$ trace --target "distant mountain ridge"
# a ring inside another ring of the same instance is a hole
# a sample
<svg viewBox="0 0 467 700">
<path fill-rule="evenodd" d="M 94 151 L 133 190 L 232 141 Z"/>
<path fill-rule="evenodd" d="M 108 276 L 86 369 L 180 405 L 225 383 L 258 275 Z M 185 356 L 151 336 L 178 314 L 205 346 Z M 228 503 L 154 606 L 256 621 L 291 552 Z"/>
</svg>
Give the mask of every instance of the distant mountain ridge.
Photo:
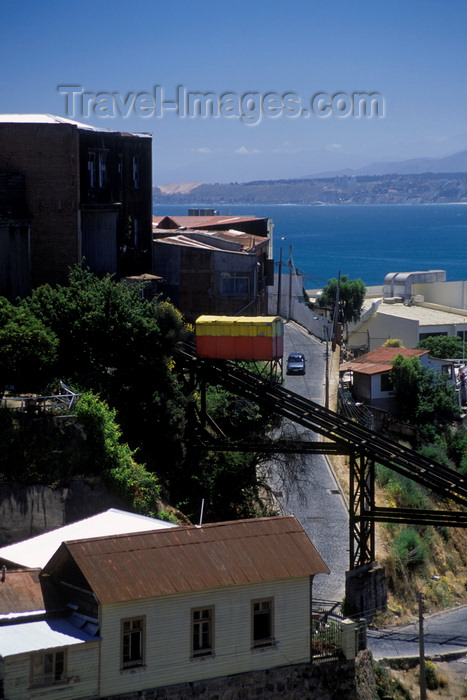
<svg viewBox="0 0 467 700">
<path fill-rule="evenodd" d="M 174 183 L 153 188 L 153 204 L 177 203 L 195 206 L 260 203 L 266 204 L 407 204 L 442 203 L 467 203 L 467 150 L 441 158 L 422 158 L 390 163 L 386 162 L 376 163 L 354 170 L 349 169 L 305 177 L 298 179 L 260 180 L 241 183 Z"/>
<path fill-rule="evenodd" d="M 402 174 L 445 173 L 456 173 L 467 172 L 467 149 L 447 156 L 439 158 L 428 157 L 418 158 L 401 161 L 385 161 L 377 162 L 355 169 L 346 169 L 338 171 L 329 171 L 307 176 L 313 178 L 331 177 L 349 175 L 369 175 Z"/>
</svg>

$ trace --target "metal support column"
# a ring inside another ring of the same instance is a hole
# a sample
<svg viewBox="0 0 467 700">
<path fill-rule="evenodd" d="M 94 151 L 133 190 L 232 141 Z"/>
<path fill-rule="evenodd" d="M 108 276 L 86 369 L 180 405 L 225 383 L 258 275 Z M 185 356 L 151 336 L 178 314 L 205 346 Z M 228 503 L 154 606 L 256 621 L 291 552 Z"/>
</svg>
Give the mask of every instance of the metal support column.
<svg viewBox="0 0 467 700">
<path fill-rule="evenodd" d="M 366 514 L 373 512 L 374 506 L 374 459 L 362 453 L 358 454 L 354 452 L 350 455 L 350 502 L 349 507 L 350 551 L 350 570 L 375 561 L 375 531 L 374 522 L 366 517 Z"/>
</svg>

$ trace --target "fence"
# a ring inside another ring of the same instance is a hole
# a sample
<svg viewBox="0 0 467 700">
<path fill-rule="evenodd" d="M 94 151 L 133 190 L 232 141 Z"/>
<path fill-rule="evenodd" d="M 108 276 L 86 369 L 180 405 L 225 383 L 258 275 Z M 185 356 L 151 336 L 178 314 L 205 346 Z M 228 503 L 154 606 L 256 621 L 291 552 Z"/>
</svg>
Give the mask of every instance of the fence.
<svg viewBox="0 0 467 700">
<path fill-rule="evenodd" d="M 60 382 L 60 389 L 62 393 L 49 396 L 19 396 L 3 397 L 0 401 L 0 406 L 10 408 L 8 409 L 23 412 L 29 414 L 52 413 L 65 411 L 69 412 L 74 408 L 81 394 L 76 394 L 72 389 L 62 382 Z"/>
<path fill-rule="evenodd" d="M 354 659 L 359 650 L 366 648 L 366 625 L 365 620 L 352 620 L 348 618 L 344 618 L 335 613 L 323 611 L 318 612 L 314 611 L 312 615 L 311 631 L 312 630 L 311 650 L 313 661 L 318 662 L 334 660 L 338 658 Z"/>
</svg>

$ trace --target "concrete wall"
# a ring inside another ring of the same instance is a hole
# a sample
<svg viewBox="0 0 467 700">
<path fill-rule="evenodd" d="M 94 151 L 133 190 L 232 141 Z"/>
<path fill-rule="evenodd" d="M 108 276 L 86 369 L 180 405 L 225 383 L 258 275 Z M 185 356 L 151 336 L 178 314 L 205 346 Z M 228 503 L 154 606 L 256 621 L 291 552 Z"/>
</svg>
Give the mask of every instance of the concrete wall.
<svg viewBox="0 0 467 700">
<path fill-rule="evenodd" d="M 388 338 L 396 338 L 401 340 L 404 347 L 409 348 L 413 348 L 418 344 L 419 326 L 418 320 L 400 318 L 377 312 L 372 316 L 360 325 L 350 327 L 348 345 L 350 347 L 359 347 L 363 345 L 367 347 L 367 352 L 379 348 Z"/>
<path fill-rule="evenodd" d="M 42 533 L 91 516 L 113 507 L 128 511 L 128 505 L 118 498 L 112 495 L 100 485 L 92 482 L 74 481 L 67 486 L 54 488 L 38 485 L 27 486 L 19 483 L 0 483 L 0 547 L 29 538 Z"/>
<path fill-rule="evenodd" d="M 458 309 L 467 309 L 467 281 L 454 281 L 446 282 L 435 282 L 427 284 L 418 283 L 413 285 L 413 296 L 420 295 L 424 298 L 424 301 Z"/>
</svg>

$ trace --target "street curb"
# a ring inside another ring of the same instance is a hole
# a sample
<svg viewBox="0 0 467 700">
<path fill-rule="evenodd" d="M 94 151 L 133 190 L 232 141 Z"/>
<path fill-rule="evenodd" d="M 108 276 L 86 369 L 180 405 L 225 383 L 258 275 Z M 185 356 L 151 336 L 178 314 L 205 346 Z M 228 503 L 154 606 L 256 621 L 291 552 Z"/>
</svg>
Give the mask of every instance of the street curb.
<svg viewBox="0 0 467 700">
<path fill-rule="evenodd" d="M 437 654 L 424 654 L 424 659 L 432 661 L 454 661 L 467 655 L 467 648 L 461 650 Z M 373 659 L 376 661 L 403 662 L 419 662 L 419 655 L 383 656 L 379 657 L 375 657 L 370 646 L 366 646 L 372 653 Z"/>
</svg>

